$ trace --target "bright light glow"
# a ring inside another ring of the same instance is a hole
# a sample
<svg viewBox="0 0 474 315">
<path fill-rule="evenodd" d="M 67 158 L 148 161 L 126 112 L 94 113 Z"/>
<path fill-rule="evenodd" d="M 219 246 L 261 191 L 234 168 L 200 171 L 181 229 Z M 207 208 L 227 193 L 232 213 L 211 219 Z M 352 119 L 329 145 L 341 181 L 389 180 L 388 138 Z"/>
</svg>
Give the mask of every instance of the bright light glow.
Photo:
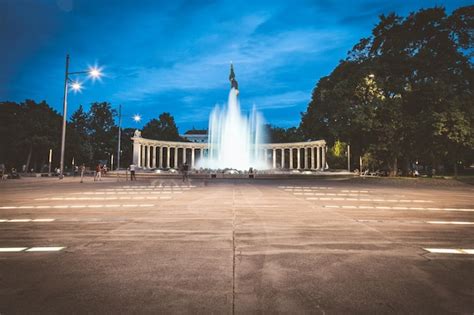
<svg viewBox="0 0 474 315">
<path fill-rule="evenodd" d="M 42 252 L 55 251 L 59 251 L 65 248 L 66 247 L 32 247 L 28 249 L 27 248 L 26 252 Z"/>
<path fill-rule="evenodd" d="M 473 225 L 474 223 L 474 222 L 456 221 L 429 221 L 426 223 L 433 224 L 445 224 L 462 225 Z"/>
<path fill-rule="evenodd" d="M 140 122 L 141 120 L 141 116 L 138 114 L 137 114 L 133 116 L 133 120 L 136 122 Z"/>
<path fill-rule="evenodd" d="M 25 250 L 27 248 L 25 247 L 6 247 L 4 248 L 0 248 L 0 252 L 20 252 Z"/>
<path fill-rule="evenodd" d="M 100 79 L 103 75 L 102 70 L 103 69 L 96 66 L 94 66 L 89 68 L 89 77 L 93 79 L 93 80 Z"/>
<path fill-rule="evenodd" d="M 83 88 L 80 82 L 76 81 L 74 81 L 73 83 L 72 81 L 71 88 L 72 90 L 77 93 L 78 91 L 79 93 L 82 89 Z"/>
<path fill-rule="evenodd" d="M 32 220 L 30 219 L 13 219 L 9 220 L 9 222 L 28 222 Z"/>
<path fill-rule="evenodd" d="M 425 250 L 431 253 L 450 254 L 474 254 L 474 249 L 456 249 L 438 248 L 422 248 Z"/>
</svg>

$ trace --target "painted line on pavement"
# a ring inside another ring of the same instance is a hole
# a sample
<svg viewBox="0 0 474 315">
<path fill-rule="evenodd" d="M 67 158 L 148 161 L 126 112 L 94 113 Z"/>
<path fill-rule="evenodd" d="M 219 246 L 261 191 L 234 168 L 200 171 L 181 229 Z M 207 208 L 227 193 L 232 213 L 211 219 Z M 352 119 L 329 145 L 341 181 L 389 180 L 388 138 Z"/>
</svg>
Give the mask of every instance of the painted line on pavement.
<svg viewBox="0 0 474 315">
<path fill-rule="evenodd" d="M 32 222 L 52 222 L 56 220 L 54 219 L 0 219 L 0 223 L 15 223 Z"/>
<path fill-rule="evenodd" d="M 17 252 L 57 252 L 62 250 L 66 247 L 57 247 L 47 246 L 45 247 L 1 247 L 0 249 L 0 253 Z"/>
<path fill-rule="evenodd" d="M 462 208 L 436 208 L 428 207 L 430 208 L 416 207 L 401 207 L 379 206 L 367 206 L 363 205 L 365 206 L 357 206 L 358 209 L 380 209 L 401 210 L 412 210 L 433 211 L 455 211 L 470 212 L 474 212 L 474 209 Z M 334 205 L 322 205 L 322 207 L 327 208 L 343 208 L 346 206 Z"/>
<path fill-rule="evenodd" d="M 444 254 L 467 254 L 474 255 L 474 249 L 463 249 L 443 248 L 422 248 L 426 251 L 431 252 L 429 253 Z"/>
<path fill-rule="evenodd" d="M 409 200 L 403 199 L 399 200 L 393 199 L 381 199 L 359 198 L 353 198 L 333 197 L 306 197 L 307 200 L 329 200 L 342 201 L 340 200 L 349 201 L 359 201 L 376 202 L 380 202 L 401 203 L 431 203 L 434 201 L 426 200 Z"/>
<path fill-rule="evenodd" d="M 428 221 L 425 223 L 434 224 L 440 224 L 440 225 L 444 224 L 453 225 L 474 225 L 474 222 L 458 221 Z"/>
<path fill-rule="evenodd" d="M 153 204 L 127 204 L 105 205 L 98 205 L 92 204 L 94 205 L 65 205 L 43 206 L 45 205 L 39 206 L 32 205 L 28 206 L 4 206 L 0 207 L 0 209 L 56 209 L 79 208 L 92 208 L 115 207 L 149 207 L 156 206 Z M 171 199 L 171 197 L 162 197 L 164 198 L 159 198 L 162 199 Z"/>
</svg>

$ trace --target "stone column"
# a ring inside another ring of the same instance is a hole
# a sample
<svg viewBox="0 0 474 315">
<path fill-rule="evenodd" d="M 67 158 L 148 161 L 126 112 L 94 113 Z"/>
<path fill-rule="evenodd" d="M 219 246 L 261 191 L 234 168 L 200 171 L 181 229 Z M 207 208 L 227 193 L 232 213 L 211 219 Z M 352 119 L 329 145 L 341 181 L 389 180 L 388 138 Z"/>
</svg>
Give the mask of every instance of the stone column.
<svg viewBox="0 0 474 315">
<path fill-rule="evenodd" d="M 152 167 L 155 168 L 156 168 L 156 157 L 157 147 L 153 146 L 152 145 L 153 154 Z"/>
<path fill-rule="evenodd" d="M 322 148 L 322 170 L 325 170 L 326 166 L 326 149 L 325 151 L 326 147 L 324 145 Z"/>
<path fill-rule="evenodd" d="M 176 146 L 174 149 L 174 166 L 173 166 L 176 170 L 178 167 L 178 149 Z"/>
<path fill-rule="evenodd" d="M 146 162 L 145 159 L 146 161 L 145 150 L 145 145 L 142 145 L 141 148 L 141 158 L 140 165 L 141 167 L 145 167 L 146 166 Z"/>
<path fill-rule="evenodd" d="M 167 156 L 166 163 L 166 167 L 168 168 L 172 167 L 170 165 L 170 155 L 171 149 L 168 145 L 167 150 Z"/>
<path fill-rule="evenodd" d="M 163 166 L 163 151 L 164 151 L 162 146 L 160 146 L 159 149 L 159 168 L 162 168 Z"/>
<path fill-rule="evenodd" d="M 191 168 L 194 168 L 195 160 L 195 148 L 191 148 Z"/>
<path fill-rule="evenodd" d="M 183 151 L 183 155 L 182 159 L 183 165 L 186 161 L 186 149 L 184 146 Z"/>
<path fill-rule="evenodd" d="M 272 151 L 273 155 L 273 167 L 275 170 L 276 166 L 276 150 L 274 147 Z"/>
<path fill-rule="evenodd" d="M 308 148 L 304 148 L 304 168 L 306 169 L 310 168 L 308 166 Z"/>
<path fill-rule="evenodd" d="M 321 168 L 320 150 L 320 149 L 319 145 L 317 148 L 316 146 L 317 156 L 317 169 L 320 170 Z"/>
<path fill-rule="evenodd" d="M 297 168 L 298 170 L 301 169 L 301 148 L 297 148 L 298 152 L 297 150 Z"/>
<path fill-rule="evenodd" d="M 288 168 L 292 169 L 294 168 L 293 157 L 293 148 L 290 148 L 289 155 L 290 163 L 290 167 Z"/>
<path fill-rule="evenodd" d="M 283 147 L 281 150 L 281 169 L 284 169 L 285 167 L 285 150 Z"/>
<path fill-rule="evenodd" d="M 315 168 L 315 155 L 314 157 L 315 152 L 315 148 L 313 147 L 310 148 L 311 152 L 311 169 L 314 170 Z"/>
<path fill-rule="evenodd" d="M 147 168 L 150 168 L 151 156 L 150 157 L 151 151 L 151 146 L 149 145 L 148 144 L 147 149 L 146 164 Z"/>
<path fill-rule="evenodd" d="M 133 141 L 133 164 L 139 166 L 140 162 L 140 155 L 141 149 L 140 147 L 141 145 L 135 141 Z"/>
</svg>

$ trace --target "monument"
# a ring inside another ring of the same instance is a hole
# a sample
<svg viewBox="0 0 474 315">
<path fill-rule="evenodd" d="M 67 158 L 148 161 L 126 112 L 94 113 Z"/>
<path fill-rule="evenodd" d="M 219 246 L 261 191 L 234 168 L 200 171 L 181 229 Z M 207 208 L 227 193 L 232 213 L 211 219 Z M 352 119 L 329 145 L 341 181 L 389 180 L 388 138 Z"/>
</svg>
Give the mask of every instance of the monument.
<svg viewBox="0 0 474 315">
<path fill-rule="evenodd" d="M 196 168 L 217 170 L 234 169 L 245 172 L 251 168 L 261 170 L 276 169 L 295 170 L 324 170 L 326 166 L 326 142 L 323 140 L 292 143 L 268 143 L 265 132 L 263 116 L 256 110 L 255 105 L 249 114 L 245 115 L 241 112 L 239 98 L 239 89 L 234 70 L 233 64 L 231 64 L 229 77 L 230 87 L 227 105 L 223 107 L 216 106 L 210 114 L 209 120 L 208 143 L 162 141 L 142 138 L 140 132 L 136 132 L 133 138 L 133 163 L 142 169 L 165 168 L 178 168 L 187 161 L 192 169 Z"/>
</svg>

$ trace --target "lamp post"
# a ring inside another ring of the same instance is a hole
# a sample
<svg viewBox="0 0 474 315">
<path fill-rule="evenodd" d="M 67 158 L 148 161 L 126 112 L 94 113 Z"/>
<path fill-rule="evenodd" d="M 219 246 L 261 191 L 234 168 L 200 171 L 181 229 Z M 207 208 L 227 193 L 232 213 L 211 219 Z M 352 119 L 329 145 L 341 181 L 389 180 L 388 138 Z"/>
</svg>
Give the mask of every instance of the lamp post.
<svg viewBox="0 0 474 315">
<path fill-rule="evenodd" d="M 120 168 L 120 164 L 121 146 L 121 118 L 122 120 L 121 113 L 121 105 L 119 105 L 119 113 L 118 138 L 117 159 L 116 157 L 117 163 L 116 161 L 117 167 L 116 165 L 116 169 L 118 172 Z"/>
<path fill-rule="evenodd" d="M 72 75 L 88 74 L 88 76 L 94 80 L 98 79 L 102 76 L 101 69 L 97 67 L 92 67 L 85 71 L 69 72 L 69 66 L 70 58 L 68 53 L 66 56 L 65 76 L 64 87 L 63 110 L 62 132 L 61 141 L 60 167 L 60 172 L 59 179 L 62 179 L 64 176 L 64 164 L 65 142 L 66 136 L 67 114 L 67 102 L 69 86 L 70 85 L 72 90 L 76 92 L 80 91 L 83 87 L 79 81 L 72 81 L 69 76 Z"/>
</svg>

